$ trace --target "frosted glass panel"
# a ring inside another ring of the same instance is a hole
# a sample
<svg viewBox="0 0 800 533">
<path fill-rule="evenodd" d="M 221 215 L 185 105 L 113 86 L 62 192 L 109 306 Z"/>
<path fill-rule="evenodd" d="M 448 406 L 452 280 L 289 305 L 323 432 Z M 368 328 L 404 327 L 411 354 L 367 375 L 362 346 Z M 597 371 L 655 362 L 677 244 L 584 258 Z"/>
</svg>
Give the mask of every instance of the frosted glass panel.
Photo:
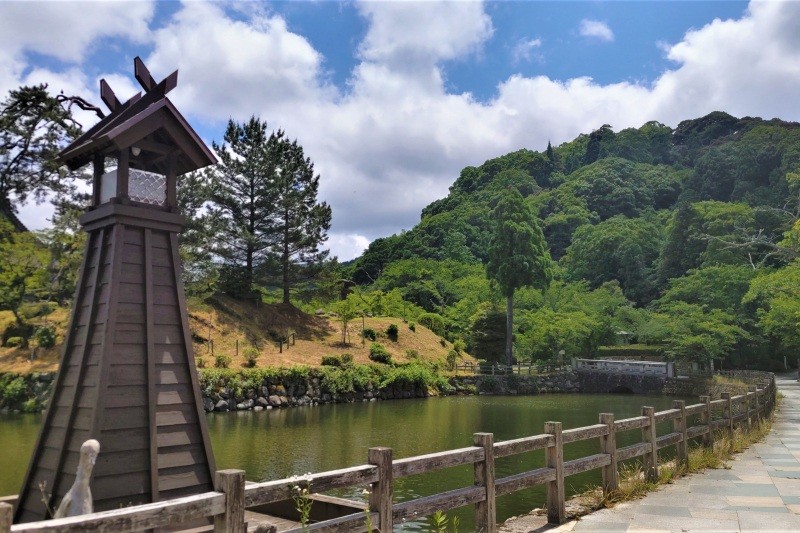
<svg viewBox="0 0 800 533">
<path fill-rule="evenodd" d="M 112 198 L 116 196 L 117 169 L 113 169 L 103 174 L 101 178 L 100 199 L 100 203 L 106 203 Z"/>
<path fill-rule="evenodd" d="M 166 200 L 166 177 L 163 175 L 136 169 L 129 169 L 129 198 L 134 201 L 159 205 L 164 205 Z"/>
</svg>

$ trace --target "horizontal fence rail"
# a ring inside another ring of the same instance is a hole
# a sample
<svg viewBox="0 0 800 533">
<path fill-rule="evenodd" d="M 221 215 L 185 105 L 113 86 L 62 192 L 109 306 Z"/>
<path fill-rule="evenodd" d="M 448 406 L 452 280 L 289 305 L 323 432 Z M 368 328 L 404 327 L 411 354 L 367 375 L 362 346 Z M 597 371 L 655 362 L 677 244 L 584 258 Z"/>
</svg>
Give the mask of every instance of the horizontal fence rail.
<svg viewBox="0 0 800 533">
<path fill-rule="evenodd" d="M 641 456 L 648 480 L 658 479 L 658 450 L 674 445 L 677 464 L 688 464 L 688 441 L 700 437 L 703 446 L 713 447 L 716 429 L 732 435 L 736 425 L 747 431 L 756 426 L 774 410 L 776 397 L 775 379 L 771 378 L 741 395 L 723 394 L 721 399 L 712 401 L 703 395 L 699 403 L 687 406 L 683 400 L 676 400 L 672 408 L 656 413 L 652 407 L 643 407 L 641 416 L 617 420 L 609 413 L 600 414 L 598 424 L 563 430 L 560 422 L 547 422 L 542 434 L 494 443 L 491 433 L 475 433 L 472 446 L 407 458 L 393 459 L 391 448 L 370 448 L 368 455 L 368 464 L 292 478 L 247 484 L 242 470 L 216 471 L 215 491 L 182 498 L 75 517 L 12 525 L 13 504 L 0 498 L 0 533 L 104 531 L 131 532 L 176 525 L 198 519 L 213 520 L 215 532 L 246 532 L 245 509 L 291 499 L 297 488 L 308 490 L 309 494 L 340 488 L 369 487 L 369 500 L 360 511 L 344 516 L 311 524 L 291 531 L 366 531 L 369 526 L 382 533 L 391 532 L 394 525 L 408 519 L 470 505 L 475 507 L 476 531 L 496 532 L 495 497 L 540 485 L 546 485 L 548 523 L 557 524 L 565 520 L 565 477 L 596 469 L 601 469 L 603 491 L 605 495 L 619 487 L 618 463 Z M 395 479 L 468 464 L 473 464 L 474 485 L 398 503 L 393 502 L 393 483 Z M 541 449 L 545 451 L 545 464 L 540 468 L 495 479 L 495 459 Z M 563 451 L 564 444 L 598 439 L 600 453 L 565 461 Z M 642 436 L 641 442 L 617 449 L 616 434 L 638 429 Z M 663 435 L 657 435 L 656 424 L 672 420 L 672 431 Z M 699 424 L 688 426 L 691 418 L 699 419 Z"/>
<path fill-rule="evenodd" d="M 519 363 L 511 365 L 507 365 L 498 363 L 488 364 L 481 364 L 467 362 L 455 366 L 456 374 L 492 375 L 506 375 L 510 374 L 531 375 L 542 375 L 568 371 L 573 367 L 569 365 L 549 364 Z"/>
</svg>

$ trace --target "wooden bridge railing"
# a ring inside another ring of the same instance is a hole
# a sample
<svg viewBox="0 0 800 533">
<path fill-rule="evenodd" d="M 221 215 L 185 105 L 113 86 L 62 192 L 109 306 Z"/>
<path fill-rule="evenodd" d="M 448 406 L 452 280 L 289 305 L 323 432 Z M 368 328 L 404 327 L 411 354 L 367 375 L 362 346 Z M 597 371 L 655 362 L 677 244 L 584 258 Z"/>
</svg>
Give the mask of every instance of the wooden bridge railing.
<svg viewBox="0 0 800 533">
<path fill-rule="evenodd" d="M 215 532 L 246 532 L 245 508 L 290 499 L 296 486 L 308 488 L 309 492 L 320 493 L 333 489 L 370 485 L 370 495 L 364 511 L 317 523 L 293 531 L 364 531 L 368 523 L 382 533 L 391 532 L 394 524 L 411 517 L 418 517 L 474 504 L 476 531 L 496 532 L 495 497 L 538 485 L 546 484 L 548 522 L 558 524 L 565 520 L 565 477 L 601 468 L 603 492 L 607 494 L 619 487 L 617 464 L 623 461 L 642 456 L 646 476 L 653 480 L 658 478 L 658 450 L 674 445 L 678 464 L 688 464 L 688 441 L 700 437 L 704 446 L 713 446 L 716 430 L 732 434 L 737 424 L 745 430 L 759 425 L 775 406 L 775 377 L 744 394 L 711 401 L 708 396 L 702 396 L 699 403 L 687 406 L 683 400 L 676 400 L 671 409 L 657 412 L 651 407 L 643 407 L 640 416 L 617 420 L 609 413 L 600 413 L 599 424 L 564 430 L 560 422 L 546 422 L 543 434 L 494 443 L 491 433 L 475 433 L 472 446 L 407 458 L 393 459 L 390 447 L 369 449 L 368 464 L 295 478 L 247 484 L 242 470 L 217 471 L 214 492 L 76 517 L 15 525 L 11 525 L 12 505 L 0 502 L 0 533 L 104 531 L 129 532 L 174 525 L 200 518 L 213 518 Z M 399 478 L 467 464 L 473 464 L 474 485 L 398 503 L 393 502 L 393 481 Z M 544 467 L 495 479 L 495 459 L 540 449 L 545 451 Z M 563 451 L 564 444 L 598 438 L 600 453 L 565 461 Z M 616 434 L 639 429 L 642 433 L 642 441 L 619 449 L 616 445 Z M 672 432 L 657 435 L 657 423 L 672 421 Z M 689 421 L 699 416 L 699 425 L 689 426 Z"/>
<path fill-rule="evenodd" d="M 525 363 L 519 363 L 511 365 L 506 365 L 497 363 L 489 364 L 479 364 L 466 362 L 455 367 L 456 373 L 463 373 L 481 375 L 527 374 L 528 375 L 547 374 L 560 371 L 570 370 L 572 367 L 568 365 Z"/>
</svg>

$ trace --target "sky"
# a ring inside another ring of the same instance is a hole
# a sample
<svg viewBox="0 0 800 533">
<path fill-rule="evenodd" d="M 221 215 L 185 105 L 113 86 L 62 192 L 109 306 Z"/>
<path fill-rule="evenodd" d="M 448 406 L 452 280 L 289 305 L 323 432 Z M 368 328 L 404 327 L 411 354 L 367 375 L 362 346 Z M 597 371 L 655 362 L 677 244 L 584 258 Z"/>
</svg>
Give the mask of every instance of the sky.
<svg viewBox="0 0 800 533">
<path fill-rule="evenodd" d="M 374 239 L 414 227 L 425 205 L 444 196 L 463 168 L 521 148 L 543 151 L 549 141 L 557 145 L 609 123 L 616 131 L 654 120 L 673 126 L 719 109 L 733 115 L 800 120 L 800 2 L 633 2 L 454 2 L 357 1 L 271 2 L 4 2 L 0 2 L 0 95 L 23 84 L 48 83 L 51 92 L 80 95 L 100 106 L 98 80 L 105 78 L 122 101 L 140 90 L 132 75 L 134 57 L 141 56 L 157 81 L 178 68 L 180 81 L 169 96 L 207 143 L 221 142 L 227 120 L 243 121 L 254 115 L 299 141 L 321 175 L 319 198 L 332 206 L 333 222 L 327 245 L 340 260 L 353 259 Z M 20 219 L 33 229 L 48 225 L 49 207 L 31 203 L 20 207 Z M 87 127 L 95 120 L 89 113 L 77 117 Z"/>
</svg>

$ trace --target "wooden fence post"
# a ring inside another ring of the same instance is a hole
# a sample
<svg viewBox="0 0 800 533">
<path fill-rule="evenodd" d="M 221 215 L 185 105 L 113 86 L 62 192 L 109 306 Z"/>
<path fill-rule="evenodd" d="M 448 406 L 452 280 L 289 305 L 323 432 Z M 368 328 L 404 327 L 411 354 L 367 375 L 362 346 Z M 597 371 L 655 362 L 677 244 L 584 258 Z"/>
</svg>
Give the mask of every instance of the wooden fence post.
<svg viewBox="0 0 800 533">
<path fill-rule="evenodd" d="M 0 503 L 0 533 L 6 533 L 10 532 L 11 527 L 13 518 L 14 509 L 12 505 L 7 503 Z"/>
<path fill-rule="evenodd" d="M 546 467 L 555 469 L 555 480 L 551 481 L 547 483 L 547 507 L 548 523 L 553 524 L 562 524 L 565 520 L 565 498 L 564 475 L 562 422 L 546 422 L 544 426 L 544 432 L 553 435 L 555 441 L 554 446 L 545 448 Z"/>
<path fill-rule="evenodd" d="M 732 405 L 731 394 L 727 392 L 721 393 L 721 399 L 726 400 L 725 409 L 725 418 L 727 421 L 727 429 L 728 437 L 731 441 L 733 440 L 734 432 L 733 414 Z"/>
<path fill-rule="evenodd" d="M 687 471 L 689 466 L 688 459 L 688 442 L 687 425 L 685 406 L 685 400 L 675 400 L 673 403 L 673 409 L 680 409 L 680 418 L 673 420 L 673 431 L 681 434 L 681 441 L 676 444 L 676 458 L 679 469 Z"/>
<path fill-rule="evenodd" d="M 247 526 L 244 520 L 245 512 L 244 496 L 245 480 L 245 471 L 230 469 L 228 470 L 216 471 L 214 483 L 216 491 L 226 494 L 225 513 L 214 517 L 214 531 L 224 533 L 245 533 L 247 530 Z"/>
<path fill-rule="evenodd" d="M 700 403 L 705 403 L 705 408 L 701 414 L 701 420 L 704 425 L 706 425 L 706 431 L 703 435 L 702 442 L 704 447 L 709 448 L 713 448 L 713 433 L 710 400 L 710 396 L 700 396 Z"/>
<path fill-rule="evenodd" d="M 382 533 L 392 533 L 393 529 L 392 501 L 393 497 L 392 458 L 392 449 L 384 447 L 377 447 L 368 449 L 368 463 L 377 466 L 378 470 L 378 481 L 372 484 L 369 500 L 370 512 L 377 512 L 379 516 L 378 530 Z"/>
<path fill-rule="evenodd" d="M 644 456 L 645 476 L 647 481 L 652 482 L 657 482 L 658 478 L 658 464 L 655 420 L 654 415 L 655 411 L 653 407 L 645 406 L 642 409 L 642 415 L 648 418 L 648 425 L 642 428 L 643 441 L 649 444 L 649 450 Z"/>
<path fill-rule="evenodd" d="M 749 433 L 751 425 L 751 417 L 750 415 L 751 411 L 750 407 L 751 403 L 750 392 L 744 392 L 742 404 L 744 406 L 744 410 L 746 415 L 744 422 L 746 426 L 745 432 Z"/>
<path fill-rule="evenodd" d="M 754 397 L 755 411 L 755 423 L 756 429 L 760 429 L 760 417 L 761 419 L 760 412 L 759 391 L 757 386 L 751 386 L 750 388 L 753 393 Z"/>
<path fill-rule="evenodd" d="M 485 501 L 475 503 L 475 531 L 482 533 L 494 533 L 496 529 L 495 475 L 494 442 L 492 433 L 474 433 L 473 438 L 473 446 L 483 447 L 485 460 L 474 463 L 474 485 L 485 488 Z"/>
<path fill-rule="evenodd" d="M 614 424 L 614 413 L 601 413 L 599 416 L 599 423 L 607 425 L 608 433 L 600 438 L 601 452 L 610 456 L 610 464 L 602 468 L 602 481 L 604 497 L 608 497 L 612 492 L 619 489 L 619 482 L 617 466 L 616 443 Z"/>
</svg>

